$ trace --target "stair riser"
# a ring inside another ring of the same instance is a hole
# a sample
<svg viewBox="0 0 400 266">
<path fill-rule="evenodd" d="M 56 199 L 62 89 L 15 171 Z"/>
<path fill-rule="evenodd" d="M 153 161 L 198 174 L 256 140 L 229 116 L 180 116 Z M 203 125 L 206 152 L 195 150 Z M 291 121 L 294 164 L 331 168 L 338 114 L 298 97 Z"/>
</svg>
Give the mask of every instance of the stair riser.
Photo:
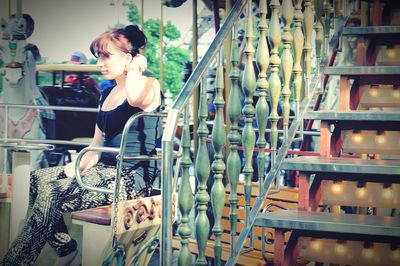
<svg viewBox="0 0 400 266">
<path fill-rule="evenodd" d="M 335 182 L 331 180 L 324 180 L 322 183 L 322 195 L 321 200 L 323 204 L 332 205 L 352 206 L 367 207 L 394 208 L 400 208 L 400 184 L 393 184 L 385 189 L 384 184 L 367 182 L 361 187 L 357 187 L 357 182 L 347 181 Z"/>
<path fill-rule="evenodd" d="M 343 153 L 351 153 L 360 154 L 364 153 L 371 154 L 393 154 L 400 155 L 400 132 L 394 131 L 382 131 L 362 130 L 358 131 L 344 130 L 341 133 L 341 137 L 343 141 L 342 148 Z"/>
<path fill-rule="evenodd" d="M 367 248 L 364 247 L 364 242 L 352 241 L 338 241 L 334 239 L 313 239 L 309 237 L 299 237 L 300 249 L 300 256 L 301 260 L 345 265 L 400 265 L 400 248 L 394 249 L 396 250 L 391 249 L 391 245 L 386 243 L 375 243 L 371 246 Z"/>
<path fill-rule="evenodd" d="M 393 85 L 380 85 L 376 87 L 368 85 L 364 85 L 359 87 L 360 98 L 359 109 L 367 109 L 375 107 L 381 107 L 400 108 L 400 88 L 394 88 Z"/>
</svg>

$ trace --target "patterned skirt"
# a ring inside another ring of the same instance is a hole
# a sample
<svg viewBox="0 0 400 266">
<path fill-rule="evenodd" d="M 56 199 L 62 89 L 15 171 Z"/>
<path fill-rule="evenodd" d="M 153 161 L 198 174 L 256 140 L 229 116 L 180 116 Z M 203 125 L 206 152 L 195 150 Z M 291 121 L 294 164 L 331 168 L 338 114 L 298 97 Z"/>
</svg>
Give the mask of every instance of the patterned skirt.
<svg viewBox="0 0 400 266">
<path fill-rule="evenodd" d="M 87 209 L 111 204 L 113 200 L 113 195 L 89 191 L 81 187 L 77 182 L 75 178 L 70 178 L 65 175 L 63 166 L 58 167 L 44 168 L 31 172 L 30 197 L 29 204 L 32 210 L 22 231 L 12 245 L 0 265 L 32 265 L 39 255 L 46 242 L 49 243 L 59 256 L 65 256 L 76 250 L 77 246 L 76 241 L 70 237 L 63 219 L 62 213 Z M 124 167 L 122 171 L 121 182 L 120 199 L 123 200 L 149 196 L 153 187 L 158 179 L 160 171 L 156 168 L 130 167 Z M 82 173 L 82 181 L 90 186 L 113 189 L 114 185 L 116 171 L 115 167 L 99 163 Z"/>
</svg>

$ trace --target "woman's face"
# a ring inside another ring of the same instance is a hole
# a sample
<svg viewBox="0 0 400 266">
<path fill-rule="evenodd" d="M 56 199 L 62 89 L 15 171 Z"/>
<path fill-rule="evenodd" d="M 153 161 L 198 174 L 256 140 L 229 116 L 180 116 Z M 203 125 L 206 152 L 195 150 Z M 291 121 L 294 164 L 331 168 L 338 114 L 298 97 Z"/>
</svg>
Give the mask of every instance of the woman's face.
<svg viewBox="0 0 400 266">
<path fill-rule="evenodd" d="M 129 59 L 129 54 L 127 54 L 119 50 L 114 44 L 110 43 L 109 43 L 108 47 L 108 51 L 110 55 L 108 57 L 102 54 L 99 55 L 99 58 L 97 64 L 100 68 L 103 75 L 105 79 L 112 80 L 117 78 L 122 75 L 125 75 L 125 69 Z"/>
</svg>

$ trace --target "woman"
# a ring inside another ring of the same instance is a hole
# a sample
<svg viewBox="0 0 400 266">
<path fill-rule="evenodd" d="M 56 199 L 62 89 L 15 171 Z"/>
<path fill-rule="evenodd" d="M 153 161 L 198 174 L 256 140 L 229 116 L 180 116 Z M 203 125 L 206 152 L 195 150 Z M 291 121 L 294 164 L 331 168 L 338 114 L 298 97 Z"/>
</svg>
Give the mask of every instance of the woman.
<svg viewBox="0 0 400 266">
<path fill-rule="evenodd" d="M 143 111 L 155 111 L 159 109 L 161 102 L 160 87 L 157 80 L 143 76 L 142 72 L 146 66 L 146 59 L 138 53 L 140 48 L 145 45 L 146 39 L 142 31 L 136 26 L 131 26 L 106 32 L 97 37 L 90 46 L 91 51 L 98 59 L 98 64 L 105 79 L 117 81 L 115 87 L 107 89 L 102 93 L 93 140 L 90 146 L 104 146 L 119 147 L 122 131 L 126 122 L 133 114 Z M 112 196 L 100 193 L 91 192 L 81 188 L 74 177 L 74 162 L 62 167 L 58 167 L 42 169 L 32 172 L 31 176 L 30 197 L 30 204 L 32 212 L 23 229 L 5 256 L 2 265 L 32 265 L 47 241 L 59 256 L 56 265 L 70 265 L 77 253 L 77 243 L 69 236 L 62 216 L 63 212 L 69 212 L 91 208 L 112 203 Z M 158 175 L 158 170 L 155 162 L 132 162 L 123 166 L 122 181 L 122 197 L 129 199 L 141 196 L 147 196 Z M 115 154 L 88 152 L 82 158 L 80 169 L 84 182 L 93 186 L 112 188 L 116 172 L 115 167 L 116 163 Z M 159 118 L 141 118 L 132 128 L 129 134 L 127 150 L 129 154 L 151 155 L 155 153 L 155 143 L 159 135 Z"/>
</svg>

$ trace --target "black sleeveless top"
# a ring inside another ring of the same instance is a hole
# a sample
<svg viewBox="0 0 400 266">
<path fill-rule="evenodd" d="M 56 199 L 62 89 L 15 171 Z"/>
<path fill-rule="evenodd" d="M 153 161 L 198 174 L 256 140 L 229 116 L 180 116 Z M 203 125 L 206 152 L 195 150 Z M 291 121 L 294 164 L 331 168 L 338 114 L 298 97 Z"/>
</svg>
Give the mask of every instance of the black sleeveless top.
<svg viewBox="0 0 400 266">
<path fill-rule="evenodd" d="M 113 88 L 108 88 L 103 91 L 99 103 L 99 110 L 97 115 L 96 122 L 99 128 L 103 132 L 104 138 L 104 146 L 111 147 L 120 147 L 123 129 L 126 123 L 131 116 L 137 113 L 142 112 L 141 108 L 131 106 L 126 99 L 120 106 L 108 111 L 101 110 L 104 101 Z M 128 140 L 125 152 L 126 155 L 152 155 L 156 154 L 156 141 L 161 138 L 161 122 L 159 117 L 148 117 L 144 116 L 136 120 L 131 127 L 128 134 Z M 99 161 L 107 165 L 116 166 L 116 154 L 103 152 Z M 133 168 L 144 167 L 152 167 L 153 163 L 136 161 L 123 164 Z"/>
</svg>

